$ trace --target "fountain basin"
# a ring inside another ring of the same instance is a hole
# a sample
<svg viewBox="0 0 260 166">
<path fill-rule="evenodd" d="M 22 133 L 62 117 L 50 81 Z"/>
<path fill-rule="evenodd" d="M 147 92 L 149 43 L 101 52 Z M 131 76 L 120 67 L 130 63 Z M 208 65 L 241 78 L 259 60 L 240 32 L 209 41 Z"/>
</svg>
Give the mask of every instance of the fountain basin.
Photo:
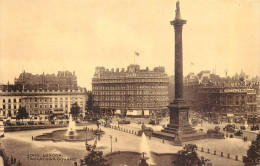
<svg viewBox="0 0 260 166">
<path fill-rule="evenodd" d="M 96 130 L 87 130 L 87 132 L 86 131 L 85 129 L 77 130 L 76 131 L 76 135 L 67 135 L 67 130 L 65 129 L 66 130 L 62 129 L 64 130 L 56 130 L 50 133 L 44 133 L 41 135 L 35 137 L 34 140 L 39 141 L 51 141 L 56 142 L 63 141 L 67 141 L 74 142 L 72 141 L 79 142 L 85 142 L 87 138 L 87 140 L 93 140 L 96 136 Z M 100 134 L 104 134 L 103 130 L 102 132 L 101 130 Z M 87 133 L 87 135 L 85 134 Z"/>
<path fill-rule="evenodd" d="M 134 165 L 139 165 L 139 164 L 141 161 L 141 154 L 136 152 L 126 151 L 117 151 L 119 152 L 114 152 L 107 155 L 106 154 L 106 158 L 110 164 L 115 165 L 125 165 L 129 166 Z M 158 153 L 151 152 L 152 157 L 154 161 L 155 165 L 173 165 L 172 161 L 173 162 L 177 156 L 177 154 L 169 153 L 158 154 Z"/>
</svg>

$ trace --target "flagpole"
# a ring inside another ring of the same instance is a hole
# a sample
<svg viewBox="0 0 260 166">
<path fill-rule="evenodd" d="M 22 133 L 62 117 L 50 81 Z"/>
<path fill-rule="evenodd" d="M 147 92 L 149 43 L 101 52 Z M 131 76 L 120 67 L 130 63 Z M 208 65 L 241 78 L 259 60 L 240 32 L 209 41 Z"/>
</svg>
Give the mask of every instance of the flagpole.
<svg viewBox="0 0 260 166">
<path fill-rule="evenodd" d="M 135 58 L 136 54 L 134 54 L 134 66 L 135 64 Z"/>
</svg>

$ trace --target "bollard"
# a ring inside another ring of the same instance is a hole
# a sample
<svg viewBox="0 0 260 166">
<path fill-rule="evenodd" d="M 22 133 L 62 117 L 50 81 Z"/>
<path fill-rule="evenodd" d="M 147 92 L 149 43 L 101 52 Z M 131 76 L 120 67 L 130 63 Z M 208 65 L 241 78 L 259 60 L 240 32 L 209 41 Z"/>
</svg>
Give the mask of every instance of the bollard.
<svg viewBox="0 0 260 166">
<path fill-rule="evenodd" d="M 216 155 L 216 150 L 214 150 L 214 155 Z"/>
<path fill-rule="evenodd" d="M 227 158 L 230 158 L 230 154 L 227 154 Z"/>
<path fill-rule="evenodd" d="M 221 157 L 223 157 L 223 152 L 221 152 Z"/>
<path fill-rule="evenodd" d="M 204 151 L 202 146 L 201 151 L 202 153 Z"/>
<path fill-rule="evenodd" d="M 236 161 L 238 161 L 238 155 L 236 155 Z"/>
<path fill-rule="evenodd" d="M 210 149 L 209 148 L 207 153 L 210 153 Z"/>
</svg>

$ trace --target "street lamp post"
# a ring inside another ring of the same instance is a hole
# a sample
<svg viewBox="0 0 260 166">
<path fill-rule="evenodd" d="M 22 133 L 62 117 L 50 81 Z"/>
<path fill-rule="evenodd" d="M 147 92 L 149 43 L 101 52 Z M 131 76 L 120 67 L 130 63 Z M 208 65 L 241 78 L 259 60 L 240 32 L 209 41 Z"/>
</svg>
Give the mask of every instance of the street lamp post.
<svg viewBox="0 0 260 166">
<path fill-rule="evenodd" d="M 109 135 L 111 140 L 111 154 L 112 152 L 112 135 Z"/>
</svg>

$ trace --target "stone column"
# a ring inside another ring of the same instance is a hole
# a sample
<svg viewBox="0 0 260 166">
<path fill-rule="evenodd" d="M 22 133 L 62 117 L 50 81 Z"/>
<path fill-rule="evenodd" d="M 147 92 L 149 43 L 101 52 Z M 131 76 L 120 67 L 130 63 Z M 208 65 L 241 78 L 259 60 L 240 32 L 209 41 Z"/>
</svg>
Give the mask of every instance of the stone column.
<svg viewBox="0 0 260 166">
<path fill-rule="evenodd" d="M 182 46 L 182 28 L 183 26 L 186 22 L 186 20 L 179 19 L 175 19 L 175 20 L 171 22 L 171 25 L 173 25 L 175 30 L 175 100 L 182 99 L 183 97 L 183 63 Z"/>
</svg>

